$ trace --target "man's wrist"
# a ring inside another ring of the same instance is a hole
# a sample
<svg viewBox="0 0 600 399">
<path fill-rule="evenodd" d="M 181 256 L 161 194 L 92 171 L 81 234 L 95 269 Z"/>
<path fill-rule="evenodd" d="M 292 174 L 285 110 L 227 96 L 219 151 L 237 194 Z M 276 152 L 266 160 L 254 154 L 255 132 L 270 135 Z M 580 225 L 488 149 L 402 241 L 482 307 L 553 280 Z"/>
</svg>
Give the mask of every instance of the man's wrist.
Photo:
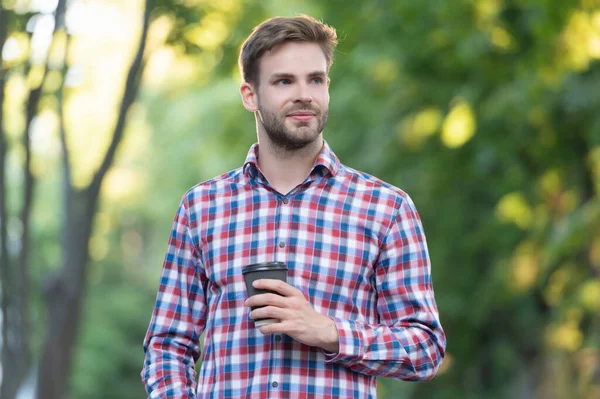
<svg viewBox="0 0 600 399">
<path fill-rule="evenodd" d="M 322 335 L 324 336 L 324 341 L 321 348 L 330 353 L 339 353 L 339 336 L 335 322 L 330 318 L 328 318 L 329 321 L 327 326 L 326 333 Z"/>
</svg>

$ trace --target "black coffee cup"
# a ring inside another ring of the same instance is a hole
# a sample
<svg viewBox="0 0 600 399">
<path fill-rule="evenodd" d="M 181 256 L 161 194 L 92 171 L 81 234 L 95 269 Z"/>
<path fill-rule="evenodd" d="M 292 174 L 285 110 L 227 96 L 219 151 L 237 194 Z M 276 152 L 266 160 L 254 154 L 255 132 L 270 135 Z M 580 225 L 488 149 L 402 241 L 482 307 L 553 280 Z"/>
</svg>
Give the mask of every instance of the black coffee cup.
<svg viewBox="0 0 600 399">
<path fill-rule="evenodd" d="M 286 282 L 287 280 L 287 267 L 285 263 L 281 262 L 262 262 L 245 266 L 242 271 L 244 278 L 248 295 L 248 297 L 265 293 L 273 293 L 279 295 L 278 293 L 270 290 L 256 289 L 252 285 L 255 280 L 264 279 L 274 279 Z M 268 318 L 266 319 L 255 319 L 254 322 L 257 327 L 279 322 L 281 320 Z M 253 310 L 260 307 L 252 307 L 251 310 Z"/>
</svg>

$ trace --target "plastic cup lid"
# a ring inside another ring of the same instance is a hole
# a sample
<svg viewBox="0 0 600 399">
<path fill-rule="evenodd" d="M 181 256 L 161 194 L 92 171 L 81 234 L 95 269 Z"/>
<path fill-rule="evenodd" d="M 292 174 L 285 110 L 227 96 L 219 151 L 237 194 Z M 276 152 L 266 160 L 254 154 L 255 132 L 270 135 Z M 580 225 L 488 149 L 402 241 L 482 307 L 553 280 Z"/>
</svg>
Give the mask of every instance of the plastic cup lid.
<svg viewBox="0 0 600 399">
<path fill-rule="evenodd" d="M 261 263 L 251 264 L 244 267 L 242 271 L 243 274 L 260 271 L 284 270 L 288 269 L 286 264 L 282 262 L 263 262 Z"/>
</svg>

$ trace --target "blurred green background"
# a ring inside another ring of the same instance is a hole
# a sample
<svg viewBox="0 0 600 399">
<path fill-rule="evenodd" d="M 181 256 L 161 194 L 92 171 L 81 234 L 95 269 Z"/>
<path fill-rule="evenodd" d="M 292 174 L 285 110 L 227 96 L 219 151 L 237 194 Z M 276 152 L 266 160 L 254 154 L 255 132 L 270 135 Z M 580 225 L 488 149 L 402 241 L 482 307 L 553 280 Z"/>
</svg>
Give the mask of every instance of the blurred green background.
<svg viewBox="0 0 600 399">
<path fill-rule="evenodd" d="M 380 379 L 380 398 L 600 398 L 600 2 L 596 0 L 374 0 L 370 1 L 186 0 L 0 0 L 0 110 L 0 287 L 2 295 L 2 399 L 26 398 L 63 399 L 125 399 L 146 397 L 139 375 L 143 360 L 142 341 L 149 322 L 170 227 L 181 195 L 194 184 L 241 165 L 249 147 L 256 139 L 253 115 L 243 109 L 238 92 L 240 78 L 236 62 L 241 43 L 254 26 L 270 16 L 307 13 L 336 27 L 340 40 L 331 74 L 330 116 L 324 135 L 343 163 L 378 176 L 408 192 L 416 203 L 427 234 L 439 311 L 448 338 L 447 357 L 437 377 L 430 382 L 412 383 Z"/>
</svg>

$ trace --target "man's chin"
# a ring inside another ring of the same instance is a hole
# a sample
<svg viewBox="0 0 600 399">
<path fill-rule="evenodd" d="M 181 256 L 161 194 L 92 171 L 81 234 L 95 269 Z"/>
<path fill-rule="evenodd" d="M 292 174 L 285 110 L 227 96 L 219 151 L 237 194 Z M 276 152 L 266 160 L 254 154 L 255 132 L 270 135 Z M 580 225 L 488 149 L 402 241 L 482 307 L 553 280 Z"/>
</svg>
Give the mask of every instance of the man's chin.
<svg viewBox="0 0 600 399">
<path fill-rule="evenodd" d="M 318 140 L 320 135 L 313 132 L 311 134 L 307 134 L 295 135 L 293 134 L 288 136 L 287 139 L 283 140 L 279 143 L 282 147 L 288 150 L 299 150 L 310 146 L 317 140 Z"/>
<path fill-rule="evenodd" d="M 314 121 L 303 121 L 299 122 L 297 121 L 293 121 L 288 119 L 287 121 L 286 119 L 286 127 L 289 132 L 294 132 L 295 130 L 302 129 L 315 129 L 317 125 L 312 122 Z"/>
</svg>

